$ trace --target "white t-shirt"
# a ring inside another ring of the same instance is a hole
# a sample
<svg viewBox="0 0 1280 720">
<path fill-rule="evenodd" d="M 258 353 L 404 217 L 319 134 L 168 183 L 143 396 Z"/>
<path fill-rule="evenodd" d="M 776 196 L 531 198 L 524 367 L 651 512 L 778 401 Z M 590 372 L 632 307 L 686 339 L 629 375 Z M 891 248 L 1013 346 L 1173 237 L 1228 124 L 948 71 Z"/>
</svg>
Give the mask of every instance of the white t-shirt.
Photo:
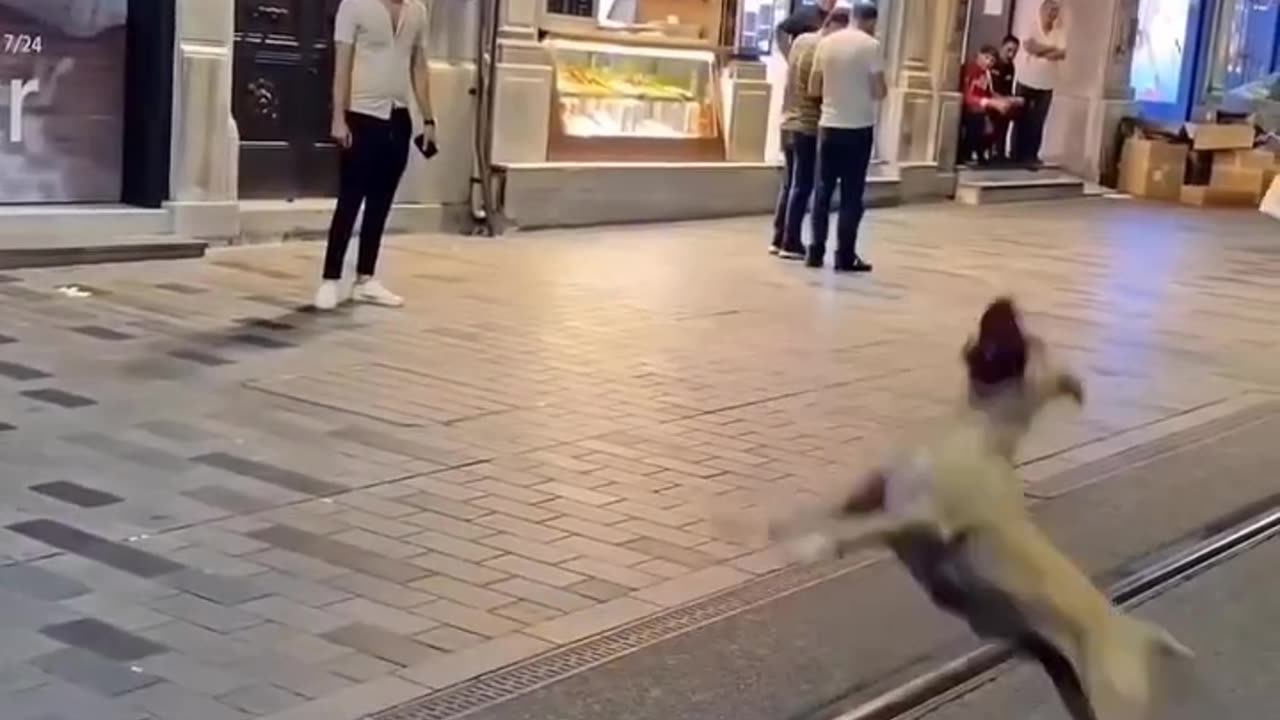
<svg viewBox="0 0 1280 720">
<path fill-rule="evenodd" d="M 875 126 L 878 115 L 878 103 L 872 96 L 872 77 L 884 71 L 880 42 L 872 36 L 858 29 L 850 27 L 827 35 L 819 42 L 814 63 L 814 73 L 822 73 L 822 107 L 820 127 L 843 129 L 861 129 Z"/>
<path fill-rule="evenodd" d="M 342 0 L 335 21 L 335 42 L 354 45 L 354 64 L 351 88 L 350 111 L 385 119 L 390 117 L 394 108 L 408 107 L 411 90 L 411 72 L 415 49 L 426 54 L 429 29 L 429 12 L 420 0 L 403 0 L 398 23 L 393 26 L 391 14 L 382 0 Z"/>
<path fill-rule="evenodd" d="M 1061 61 L 1051 60 L 1034 56 L 1027 52 L 1025 46 L 1020 55 L 1021 61 L 1017 69 L 1017 82 L 1031 88 L 1041 90 L 1055 90 L 1059 76 Z M 1046 33 L 1038 19 L 1033 39 L 1039 44 L 1065 51 L 1067 47 L 1064 22 L 1059 21 L 1052 30 Z"/>
</svg>

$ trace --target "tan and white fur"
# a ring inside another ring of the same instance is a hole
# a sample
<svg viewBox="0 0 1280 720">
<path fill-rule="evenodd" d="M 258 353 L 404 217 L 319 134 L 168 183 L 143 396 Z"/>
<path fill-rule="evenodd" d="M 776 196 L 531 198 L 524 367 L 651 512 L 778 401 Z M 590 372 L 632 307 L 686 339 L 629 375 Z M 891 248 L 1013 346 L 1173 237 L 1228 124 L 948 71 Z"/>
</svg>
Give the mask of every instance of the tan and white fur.
<svg viewBox="0 0 1280 720">
<path fill-rule="evenodd" d="M 1035 631 L 1073 663 L 1098 720 L 1135 720 L 1148 717 L 1152 696 L 1153 659 L 1159 654 L 1191 654 L 1163 629 L 1123 614 L 1030 518 L 1013 457 L 1039 411 L 1052 401 L 1066 396 L 1083 403 L 1083 386 L 1075 376 L 1053 367 L 1043 342 L 1027 338 L 1027 369 L 1021 381 L 972 393 L 964 407 L 921 438 L 907 444 L 848 494 L 852 502 L 772 518 L 768 523 L 771 539 L 784 541 L 807 560 L 828 551 L 845 552 L 911 530 L 926 530 L 946 541 L 964 534 L 974 565 L 983 578 L 1008 593 Z M 859 502 L 860 494 L 874 499 Z"/>
</svg>

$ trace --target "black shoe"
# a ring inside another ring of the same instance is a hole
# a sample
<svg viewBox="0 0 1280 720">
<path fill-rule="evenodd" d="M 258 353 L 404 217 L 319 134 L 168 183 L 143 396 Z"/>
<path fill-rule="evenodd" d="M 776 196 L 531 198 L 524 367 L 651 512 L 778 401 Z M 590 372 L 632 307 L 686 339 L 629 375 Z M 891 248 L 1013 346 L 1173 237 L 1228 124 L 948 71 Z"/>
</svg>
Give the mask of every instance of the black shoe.
<svg viewBox="0 0 1280 720">
<path fill-rule="evenodd" d="M 824 266 L 824 256 L 810 251 L 807 255 L 805 262 L 806 267 L 810 268 L 819 269 Z"/>
<path fill-rule="evenodd" d="M 834 268 L 835 272 L 842 273 L 868 273 L 873 270 L 873 266 L 860 258 L 855 257 L 853 261 L 848 263 L 839 263 Z"/>
</svg>

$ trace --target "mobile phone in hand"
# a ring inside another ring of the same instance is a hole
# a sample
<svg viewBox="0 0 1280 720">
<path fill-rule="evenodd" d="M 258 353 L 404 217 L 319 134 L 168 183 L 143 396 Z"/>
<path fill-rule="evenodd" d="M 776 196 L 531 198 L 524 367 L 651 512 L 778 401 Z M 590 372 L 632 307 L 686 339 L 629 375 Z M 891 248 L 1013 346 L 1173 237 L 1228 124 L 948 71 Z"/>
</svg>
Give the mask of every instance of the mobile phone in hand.
<svg viewBox="0 0 1280 720">
<path fill-rule="evenodd" d="M 426 140 L 425 134 L 418 134 L 413 141 L 414 145 L 418 150 L 426 159 L 430 159 L 437 155 L 439 151 L 437 144 L 434 140 Z"/>
</svg>

